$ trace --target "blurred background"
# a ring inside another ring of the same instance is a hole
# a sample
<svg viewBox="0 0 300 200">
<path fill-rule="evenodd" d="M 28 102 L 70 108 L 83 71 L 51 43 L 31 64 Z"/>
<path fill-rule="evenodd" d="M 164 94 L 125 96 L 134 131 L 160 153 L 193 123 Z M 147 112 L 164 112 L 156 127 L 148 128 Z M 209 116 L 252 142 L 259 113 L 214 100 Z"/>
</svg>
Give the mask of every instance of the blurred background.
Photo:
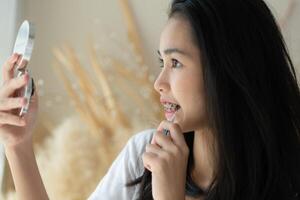
<svg viewBox="0 0 300 200">
<path fill-rule="evenodd" d="M 131 135 L 148 128 L 155 128 L 163 118 L 159 104 L 159 98 L 153 90 L 153 83 L 160 70 L 158 65 L 156 51 L 158 49 L 160 33 L 167 18 L 167 10 L 171 0 L 114 0 L 110 1 L 100 0 L 54 0 L 50 1 L 40 0 L 0 0 L 0 66 L 11 54 L 16 34 L 21 23 L 26 19 L 34 23 L 36 28 L 36 35 L 34 48 L 29 67 L 31 73 L 36 83 L 39 96 L 39 117 L 35 132 L 35 150 L 40 169 L 51 199 L 85 199 L 93 190 L 115 157 Z M 266 0 L 275 15 L 282 30 L 291 55 L 298 72 L 300 72 L 300 0 Z M 1 149 L 0 164 L 0 184 L 3 199 L 14 199 L 13 185 L 8 167 L 2 150 Z"/>
</svg>

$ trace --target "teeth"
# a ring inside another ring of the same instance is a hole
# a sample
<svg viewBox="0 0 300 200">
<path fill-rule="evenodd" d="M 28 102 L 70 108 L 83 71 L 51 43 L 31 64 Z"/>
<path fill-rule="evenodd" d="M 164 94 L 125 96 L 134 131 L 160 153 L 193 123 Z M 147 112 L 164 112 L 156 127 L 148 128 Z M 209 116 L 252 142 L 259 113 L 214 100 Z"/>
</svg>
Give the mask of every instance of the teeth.
<svg viewBox="0 0 300 200">
<path fill-rule="evenodd" d="M 171 103 L 165 103 L 164 106 L 164 110 L 166 111 L 170 111 L 168 112 L 172 111 L 175 111 L 179 109 L 181 107 L 179 105 Z"/>
</svg>

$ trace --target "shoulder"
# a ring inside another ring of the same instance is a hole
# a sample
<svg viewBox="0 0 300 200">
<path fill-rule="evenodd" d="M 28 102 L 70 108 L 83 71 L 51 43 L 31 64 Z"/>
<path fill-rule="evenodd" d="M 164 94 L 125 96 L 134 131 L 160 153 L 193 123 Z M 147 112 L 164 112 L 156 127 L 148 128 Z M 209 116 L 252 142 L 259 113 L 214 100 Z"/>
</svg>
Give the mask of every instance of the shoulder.
<svg viewBox="0 0 300 200">
<path fill-rule="evenodd" d="M 126 183 L 135 179 L 141 175 L 144 169 L 142 159 L 142 155 L 144 151 L 147 144 L 151 142 L 152 137 L 156 129 L 148 129 L 137 133 L 130 137 L 125 146 L 113 162 L 105 176 L 101 180 L 96 189 L 89 198 L 89 200 L 94 200 L 99 199 L 105 196 L 107 200 L 108 199 L 134 199 L 138 192 L 138 184 L 133 187 L 125 187 Z"/>
<path fill-rule="evenodd" d="M 150 143 L 152 139 L 153 135 L 156 130 L 157 129 L 146 129 L 131 136 L 126 145 L 124 149 L 126 152 L 125 154 L 128 160 L 132 165 L 134 169 L 132 169 L 135 176 L 140 176 L 144 168 L 143 165 L 142 159 L 142 155 L 145 150 L 146 145 Z"/>
<path fill-rule="evenodd" d="M 154 133 L 157 130 L 155 129 L 147 129 L 137 133 L 130 137 L 127 143 L 127 146 L 134 148 L 137 151 L 141 152 L 146 145 L 146 144 L 150 143 Z"/>
<path fill-rule="evenodd" d="M 138 176 L 140 176 L 140 173 L 144 168 L 142 160 L 142 155 L 145 150 L 146 145 L 151 142 L 151 140 L 155 131 L 155 129 L 146 129 L 131 136 L 123 148 L 112 163 L 106 174 L 106 176 L 110 176 L 110 175 L 114 176 L 116 173 L 120 174 L 127 179 L 132 179 Z"/>
</svg>

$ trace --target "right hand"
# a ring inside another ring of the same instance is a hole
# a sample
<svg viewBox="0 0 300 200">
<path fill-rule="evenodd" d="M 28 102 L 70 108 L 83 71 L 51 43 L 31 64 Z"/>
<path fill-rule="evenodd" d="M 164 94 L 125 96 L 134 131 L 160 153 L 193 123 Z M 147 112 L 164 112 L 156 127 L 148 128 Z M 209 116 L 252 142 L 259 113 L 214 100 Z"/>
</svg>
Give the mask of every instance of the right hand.
<svg viewBox="0 0 300 200">
<path fill-rule="evenodd" d="M 34 93 L 30 101 L 29 109 L 26 114 L 21 117 L 19 113 L 22 106 L 26 105 L 26 98 L 16 96 L 19 89 L 24 89 L 30 78 L 28 74 L 23 75 L 19 77 L 14 77 L 14 67 L 19 57 L 17 54 L 13 54 L 5 63 L 2 69 L 2 83 L 0 89 L 0 137 L 5 147 L 13 147 L 28 142 L 32 142 L 32 134 L 35 123 L 36 122 L 38 106 L 38 100 L 36 88 Z"/>
</svg>

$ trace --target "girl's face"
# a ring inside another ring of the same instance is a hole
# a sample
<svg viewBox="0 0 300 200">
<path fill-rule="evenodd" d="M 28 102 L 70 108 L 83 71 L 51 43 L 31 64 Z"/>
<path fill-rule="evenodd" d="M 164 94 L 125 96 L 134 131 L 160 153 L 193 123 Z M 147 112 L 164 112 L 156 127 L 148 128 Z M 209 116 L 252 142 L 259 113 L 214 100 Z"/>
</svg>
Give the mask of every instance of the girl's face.
<svg viewBox="0 0 300 200">
<path fill-rule="evenodd" d="M 160 73 L 154 84 L 155 90 L 160 93 L 161 101 L 164 100 L 180 105 L 180 109 L 175 114 L 175 122 L 179 124 L 183 132 L 194 131 L 204 126 L 206 122 L 203 81 L 202 68 L 200 57 L 200 51 L 193 40 L 192 35 L 192 31 L 189 22 L 182 17 L 174 16 L 169 19 L 161 34 L 159 50 L 158 52 L 162 68 Z M 166 115 L 167 119 L 171 117 L 170 115 Z"/>
</svg>

